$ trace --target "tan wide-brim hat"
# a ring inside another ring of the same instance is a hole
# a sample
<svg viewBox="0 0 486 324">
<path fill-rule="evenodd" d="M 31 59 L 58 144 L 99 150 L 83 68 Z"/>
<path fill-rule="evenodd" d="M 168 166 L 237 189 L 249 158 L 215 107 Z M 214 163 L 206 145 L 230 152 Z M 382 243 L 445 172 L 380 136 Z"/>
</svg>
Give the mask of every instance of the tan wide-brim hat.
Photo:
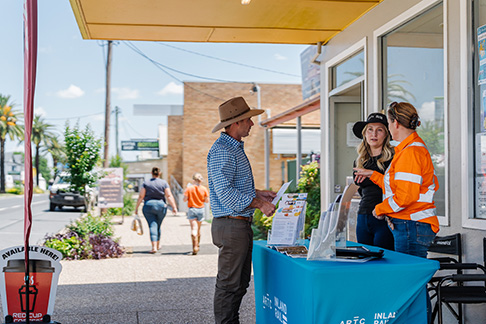
<svg viewBox="0 0 486 324">
<path fill-rule="evenodd" d="M 213 133 L 236 122 L 258 115 L 265 111 L 261 109 L 251 109 L 246 102 L 243 97 L 236 97 L 226 101 L 219 106 L 220 123 L 216 125 L 212 131 Z"/>
</svg>

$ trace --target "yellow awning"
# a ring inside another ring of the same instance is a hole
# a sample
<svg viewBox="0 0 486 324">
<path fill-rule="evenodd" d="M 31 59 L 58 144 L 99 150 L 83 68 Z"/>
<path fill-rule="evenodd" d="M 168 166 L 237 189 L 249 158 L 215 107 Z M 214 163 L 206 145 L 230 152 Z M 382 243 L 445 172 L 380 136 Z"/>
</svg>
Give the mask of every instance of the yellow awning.
<svg viewBox="0 0 486 324">
<path fill-rule="evenodd" d="M 252 0 L 250 4 L 242 5 L 240 0 L 70 0 L 83 39 L 166 41 L 199 42 L 260 43 L 307 44 L 326 43 L 337 34 L 383 0 Z"/>
</svg>

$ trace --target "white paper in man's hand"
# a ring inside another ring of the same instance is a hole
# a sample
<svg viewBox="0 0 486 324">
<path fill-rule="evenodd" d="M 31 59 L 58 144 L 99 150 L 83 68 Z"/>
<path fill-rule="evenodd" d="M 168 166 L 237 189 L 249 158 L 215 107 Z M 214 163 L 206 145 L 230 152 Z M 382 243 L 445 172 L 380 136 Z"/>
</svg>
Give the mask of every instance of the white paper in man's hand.
<svg viewBox="0 0 486 324">
<path fill-rule="evenodd" d="M 283 184 L 277 193 L 275 198 L 273 199 L 272 204 L 275 206 L 283 195 L 293 180 L 292 180 L 288 182 Z"/>
</svg>

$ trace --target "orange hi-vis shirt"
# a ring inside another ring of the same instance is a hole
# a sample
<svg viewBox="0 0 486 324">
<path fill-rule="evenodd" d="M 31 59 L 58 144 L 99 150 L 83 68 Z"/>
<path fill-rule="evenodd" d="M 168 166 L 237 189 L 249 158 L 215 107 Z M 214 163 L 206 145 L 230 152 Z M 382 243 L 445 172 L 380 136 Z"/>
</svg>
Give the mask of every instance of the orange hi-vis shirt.
<svg viewBox="0 0 486 324">
<path fill-rule="evenodd" d="M 439 230 L 439 225 L 434 202 L 434 194 L 438 190 L 439 186 L 438 180 L 435 174 L 434 167 L 428 149 L 422 140 L 415 131 L 399 144 L 395 149 L 395 155 L 384 175 L 375 171 L 370 178 L 376 184 L 382 188 L 384 195 L 384 201 L 376 206 L 375 211 L 378 216 L 385 215 L 395 218 L 416 221 L 431 224 L 432 229 L 436 234 Z"/>
<path fill-rule="evenodd" d="M 207 188 L 201 185 L 192 185 L 188 187 L 187 188 L 184 194 L 184 195 L 188 197 L 188 207 L 191 208 L 203 208 L 206 197 L 209 197 L 209 193 Z"/>
</svg>

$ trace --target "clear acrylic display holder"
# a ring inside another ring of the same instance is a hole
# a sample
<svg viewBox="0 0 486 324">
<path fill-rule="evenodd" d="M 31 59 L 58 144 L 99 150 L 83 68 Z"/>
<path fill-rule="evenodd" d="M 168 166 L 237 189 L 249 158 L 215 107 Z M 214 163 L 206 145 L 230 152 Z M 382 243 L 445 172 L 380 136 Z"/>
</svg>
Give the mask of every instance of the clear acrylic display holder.
<svg viewBox="0 0 486 324">
<path fill-rule="evenodd" d="M 348 217 L 352 198 L 356 192 L 358 187 L 353 183 L 346 187 L 343 194 L 338 196 L 328 209 L 328 210 L 322 213 L 319 222 L 318 228 L 312 230 L 310 245 L 307 260 L 328 260 L 336 257 L 336 247 L 346 247 L 347 237 L 347 229 Z"/>
<path fill-rule="evenodd" d="M 311 238 L 309 246 L 307 260 L 327 260 L 335 257 L 336 225 L 337 227 L 339 200 L 342 196 L 338 196 L 334 202 L 330 204 L 328 210 L 322 213 L 319 220 L 319 224 L 317 228 L 312 230 Z"/>
</svg>

